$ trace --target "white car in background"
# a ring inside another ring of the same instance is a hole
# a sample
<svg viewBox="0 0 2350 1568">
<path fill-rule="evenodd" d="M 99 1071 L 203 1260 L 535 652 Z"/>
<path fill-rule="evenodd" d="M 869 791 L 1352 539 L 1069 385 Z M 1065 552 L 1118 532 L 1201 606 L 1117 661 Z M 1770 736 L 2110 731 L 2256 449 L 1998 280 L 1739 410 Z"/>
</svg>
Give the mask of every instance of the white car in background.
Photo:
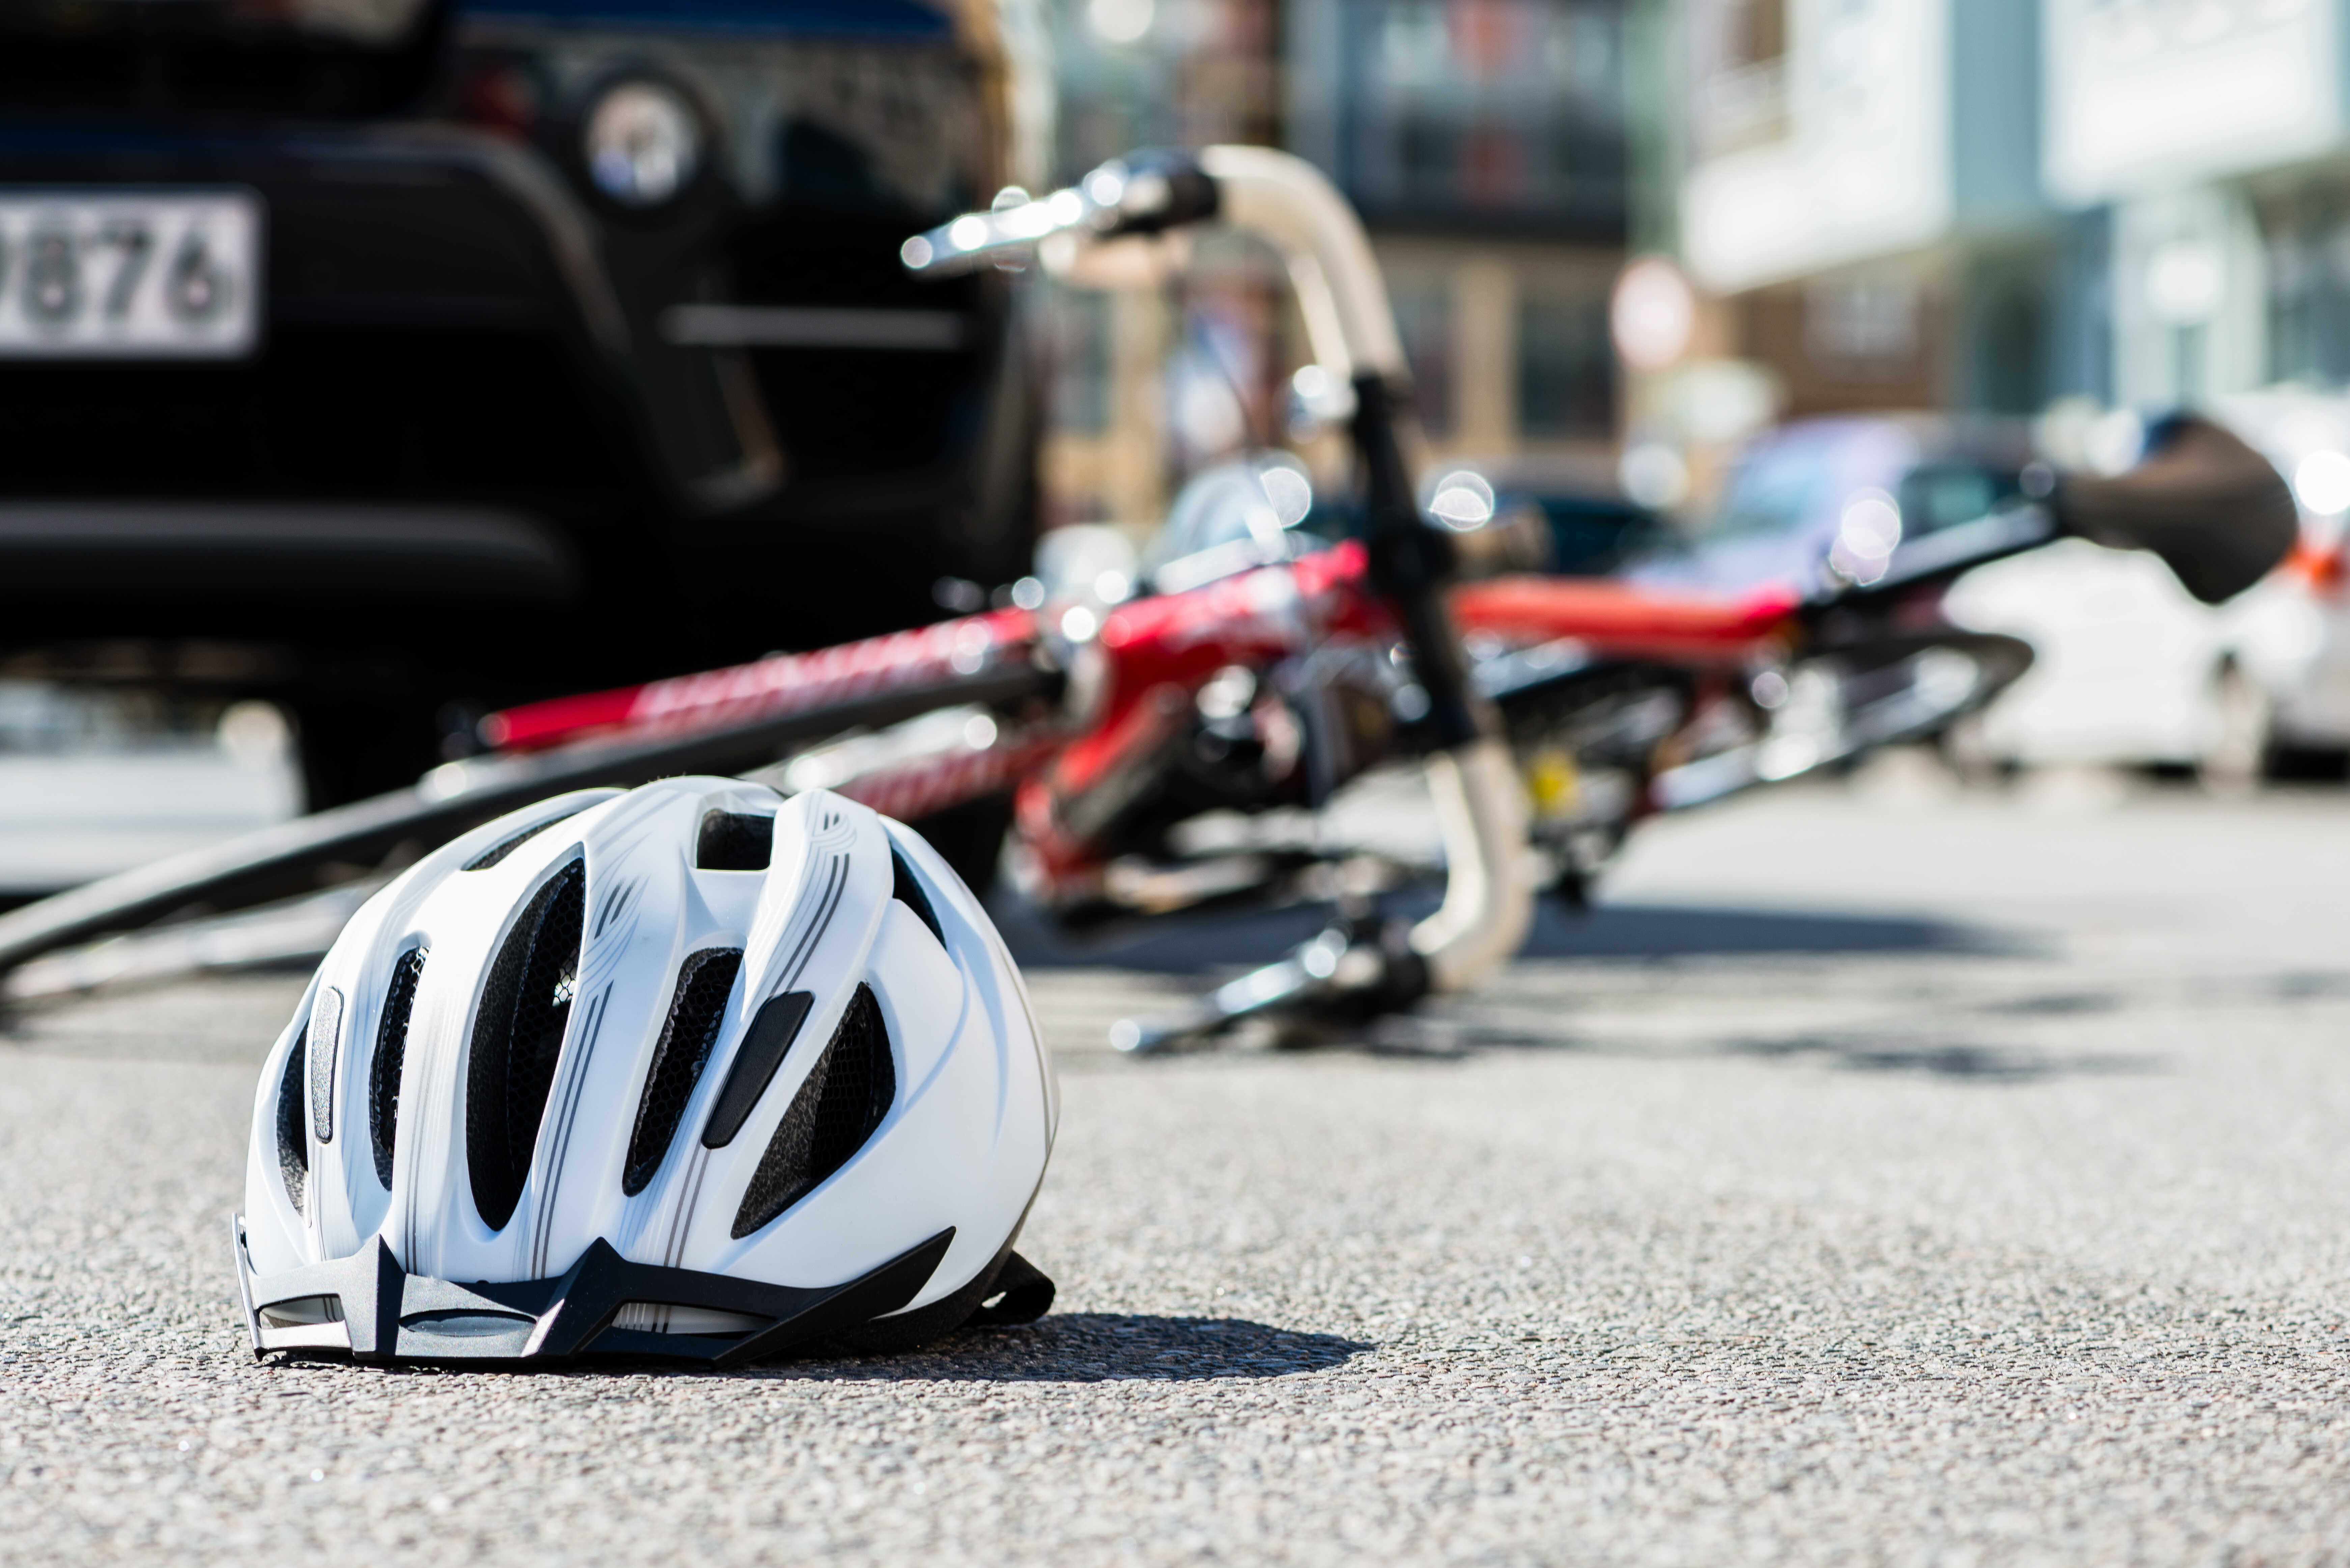
<svg viewBox="0 0 2350 1568">
<path fill-rule="evenodd" d="M 2214 608 L 2191 598 L 2158 560 L 2074 539 L 1977 569 L 1952 584 L 1943 607 L 1958 625 L 2024 638 L 2035 648 L 2034 667 L 1982 714 L 1973 741 L 1988 760 L 2025 766 L 2070 764 L 2190 766 L 2215 783 L 2243 782 L 2266 772 L 2338 772 L 2350 753 L 2350 604 L 2342 561 L 2343 515 L 2350 510 L 2350 400 L 2293 391 L 2255 394 L 2226 401 L 2213 411 L 2292 478 L 2303 517 L 2303 543 L 2283 566 L 2238 597 Z"/>
</svg>

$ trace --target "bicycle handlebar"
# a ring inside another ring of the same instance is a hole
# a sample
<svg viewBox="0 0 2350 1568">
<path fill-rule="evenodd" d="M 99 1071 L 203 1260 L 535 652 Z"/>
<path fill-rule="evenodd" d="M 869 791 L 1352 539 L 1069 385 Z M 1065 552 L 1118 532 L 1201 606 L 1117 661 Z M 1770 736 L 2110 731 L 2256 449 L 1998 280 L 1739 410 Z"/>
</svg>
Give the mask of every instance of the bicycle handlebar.
<svg viewBox="0 0 2350 1568">
<path fill-rule="evenodd" d="M 1449 538 L 1429 526 L 1416 501 L 1399 430 L 1409 407 L 1409 376 L 1383 278 L 1357 216 L 1345 198 L 1313 164 L 1273 149 L 1219 145 L 1193 156 L 1144 152 L 1100 165 L 1076 185 L 1041 199 L 963 215 L 905 242 L 900 259 L 914 275 L 951 276 L 1006 257 L 1034 254 L 1056 235 L 1076 235 L 1085 243 L 1154 234 L 1210 219 L 1260 237 L 1282 257 L 1318 365 L 1356 392 L 1350 431 L 1363 472 L 1367 544 L 1376 581 L 1395 607 L 1438 748 L 1428 770 L 1448 860 L 1447 891 L 1440 910 L 1413 929 L 1412 943 L 1437 990 L 1455 991 L 1474 982 L 1513 953 L 1532 919 L 1533 883 L 1524 862 L 1525 804 L 1494 714 L 1471 685 L 1443 590 L 1452 563 Z"/>
<path fill-rule="evenodd" d="M 1030 254 L 1045 240 L 1066 233 L 1101 238 L 1153 234 L 1217 215 L 1220 193 L 1217 184 L 1194 161 L 1174 154 L 1146 151 L 1101 164 L 1076 184 L 1044 197 L 961 216 L 907 240 L 900 247 L 900 262 L 914 275 L 945 277 L 974 271 L 997 260 Z"/>
</svg>

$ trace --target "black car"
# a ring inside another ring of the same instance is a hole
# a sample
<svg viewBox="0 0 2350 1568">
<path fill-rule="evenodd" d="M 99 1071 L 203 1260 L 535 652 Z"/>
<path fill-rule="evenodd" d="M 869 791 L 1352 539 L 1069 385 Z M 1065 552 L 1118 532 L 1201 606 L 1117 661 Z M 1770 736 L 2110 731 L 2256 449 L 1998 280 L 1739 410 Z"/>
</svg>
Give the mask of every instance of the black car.
<svg viewBox="0 0 2350 1568">
<path fill-rule="evenodd" d="M 1495 459 L 1458 461 L 1436 466 L 1425 499 L 1442 517 L 1451 504 L 1464 504 L 1481 524 L 1489 517 L 1514 540 L 1514 557 L 1499 565 L 1577 576 L 1605 576 L 1671 544 L 1677 536 L 1666 518 L 1624 494 L 1613 462 L 1573 454 L 1534 454 Z M 1450 504 L 1440 499 L 1447 491 L 1465 486 Z"/>
<path fill-rule="evenodd" d="M 908 281 L 896 257 L 905 235 L 986 200 L 1005 181 L 1025 78 L 983 5 L 870 0 L 16 0 L 0 9 L 0 674 L 276 699 L 297 718 L 314 807 L 408 781 L 465 736 L 467 708 L 668 673 L 927 619 L 939 576 L 1004 581 L 1024 570 L 1033 544 L 1038 405 L 1005 274 L 931 286 Z"/>
</svg>

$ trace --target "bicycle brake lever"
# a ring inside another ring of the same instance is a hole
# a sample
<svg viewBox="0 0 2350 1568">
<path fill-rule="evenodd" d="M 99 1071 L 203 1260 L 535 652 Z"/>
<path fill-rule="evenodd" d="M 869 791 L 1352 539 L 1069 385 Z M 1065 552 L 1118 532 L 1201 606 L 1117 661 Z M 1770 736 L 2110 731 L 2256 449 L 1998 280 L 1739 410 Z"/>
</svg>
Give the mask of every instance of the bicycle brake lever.
<svg viewBox="0 0 2350 1568">
<path fill-rule="evenodd" d="M 1409 928 L 1403 922 L 1369 920 L 1331 926 L 1280 961 L 1231 981 L 1179 1012 L 1117 1022 L 1108 1033 L 1112 1047 L 1128 1054 L 1151 1054 L 1218 1034 L 1247 1018 L 1280 1012 L 1324 1012 L 1338 1017 L 1367 1018 L 1409 1008 L 1430 990 L 1427 965 L 1410 947 Z"/>
</svg>

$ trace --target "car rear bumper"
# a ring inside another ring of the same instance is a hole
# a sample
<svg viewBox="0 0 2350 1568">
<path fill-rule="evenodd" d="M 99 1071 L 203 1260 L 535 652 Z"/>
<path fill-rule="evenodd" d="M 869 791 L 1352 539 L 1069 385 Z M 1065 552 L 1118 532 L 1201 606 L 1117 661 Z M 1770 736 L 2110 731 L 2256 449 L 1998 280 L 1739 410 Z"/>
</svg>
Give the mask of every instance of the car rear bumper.
<svg viewBox="0 0 2350 1568">
<path fill-rule="evenodd" d="M 253 356 L 213 362 L 0 360 L 0 600 L 16 607 L 0 644 L 19 649 L 65 638 L 200 637 L 296 644 L 368 628 L 322 624 L 321 603 L 511 599 L 523 606 L 567 606 L 635 648 L 599 680 L 880 629 L 927 607 L 901 591 L 886 615 L 849 608 L 891 566 L 910 583 L 971 569 L 941 550 L 972 513 L 979 408 L 1003 334 L 1001 300 L 979 312 L 972 289 L 858 308 L 764 306 L 678 317 L 725 254 L 711 232 L 608 234 L 552 162 L 524 143 L 434 123 L 234 130 L 36 123 L 0 117 L 0 188 L 243 188 L 261 198 L 268 301 Z M 858 550 L 872 562 L 816 594 L 808 549 Z M 475 618 L 458 633 L 501 636 L 494 618 Z M 772 249 L 791 214 L 763 212 Z M 869 452 L 843 435 L 891 432 Z"/>
<path fill-rule="evenodd" d="M 109 597 L 151 605 L 204 599 L 325 597 L 340 602 L 390 600 L 411 605 L 503 600 L 561 605 L 579 596 L 583 576 L 575 552 L 556 530 L 531 514 L 488 506 L 355 504 L 0 501 L 0 600 L 52 604 L 98 587 Z"/>
<path fill-rule="evenodd" d="M 453 470 L 445 452 L 467 446 L 442 415 L 447 404 L 464 408 L 479 345 L 542 359 L 529 391 L 562 401 L 559 417 L 599 449 L 601 476 L 657 484 L 666 470 L 688 481 L 694 464 L 639 439 L 663 424 L 649 384 L 658 378 L 602 264 L 588 218 L 549 169 L 524 149 L 473 132 L 428 126 L 244 133 L 152 132 L 0 125 L 0 185 L 22 189 L 246 188 L 262 198 L 268 297 L 260 348 L 246 359 L 202 365 L 10 360 L 0 364 L 0 433 L 16 434 L 0 488 L 18 494 L 172 490 L 190 494 L 289 495 L 358 483 L 411 493 L 559 488 L 563 474 L 531 441 L 473 441 Z M 112 411 L 126 407 L 146 417 L 132 430 Z M 451 349 L 445 361 L 418 347 Z M 509 410 L 525 426 L 533 410 Z"/>
</svg>

